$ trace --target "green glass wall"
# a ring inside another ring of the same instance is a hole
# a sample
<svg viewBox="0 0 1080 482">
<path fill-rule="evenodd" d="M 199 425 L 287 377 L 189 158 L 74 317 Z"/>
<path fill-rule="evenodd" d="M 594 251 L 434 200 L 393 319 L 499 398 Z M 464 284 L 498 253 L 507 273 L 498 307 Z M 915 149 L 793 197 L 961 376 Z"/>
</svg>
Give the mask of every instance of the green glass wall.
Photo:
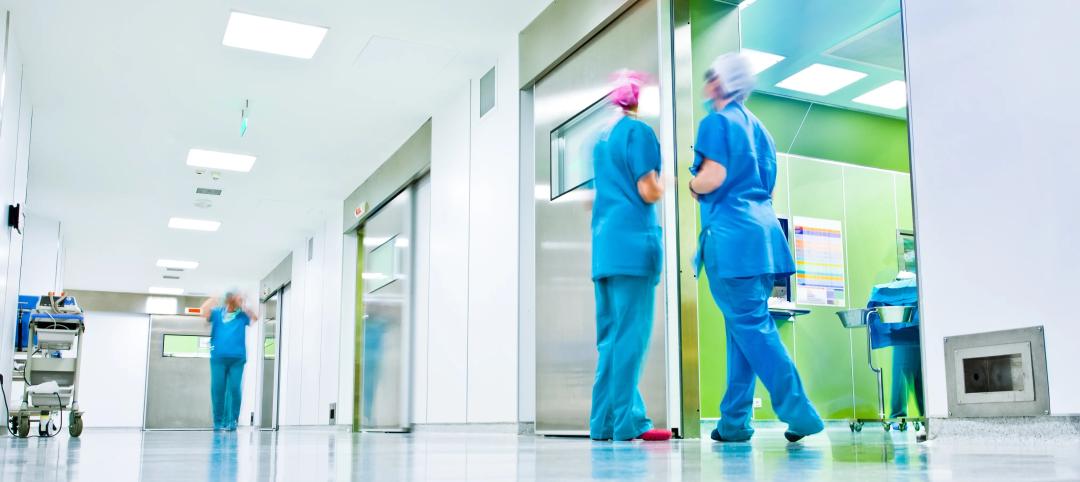
<svg viewBox="0 0 1080 482">
<path fill-rule="evenodd" d="M 896 230 L 912 230 L 912 215 L 906 121 L 765 94 L 754 94 L 747 104 L 771 132 L 781 154 L 778 169 L 778 181 L 774 199 L 778 216 L 788 218 L 799 216 L 839 220 L 843 223 L 846 267 L 848 307 L 864 307 L 873 285 L 890 281 L 897 273 Z M 808 394 L 823 416 L 830 419 L 873 418 L 877 416 L 876 382 L 866 360 L 866 331 L 843 329 L 834 313 L 843 307 L 800 306 L 811 310 L 810 314 L 778 326 L 783 341 L 799 369 Z M 726 348 L 723 317 L 710 296 L 707 278 L 703 274 L 697 285 L 698 294 L 701 418 L 719 418 L 719 404 L 726 386 Z M 718 55 L 738 48 L 737 8 L 710 0 L 691 0 L 691 34 L 695 92 L 700 92 L 705 67 Z M 884 368 L 886 406 L 889 399 L 891 349 L 874 350 L 875 364 Z M 759 383 L 757 394 L 763 405 L 755 411 L 755 419 L 775 419 L 767 393 Z M 695 119 L 699 121 L 706 115 L 703 106 L 695 108 Z M 915 416 L 914 403 L 909 403 L 909 415 Z"/>
</svg>

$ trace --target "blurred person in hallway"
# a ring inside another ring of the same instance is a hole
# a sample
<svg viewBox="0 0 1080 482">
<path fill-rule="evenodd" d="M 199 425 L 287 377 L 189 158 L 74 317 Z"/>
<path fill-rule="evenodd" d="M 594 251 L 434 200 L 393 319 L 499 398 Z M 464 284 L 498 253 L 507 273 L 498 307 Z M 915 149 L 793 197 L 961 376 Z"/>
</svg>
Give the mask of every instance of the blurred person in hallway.
<svg viewBox="0 0 1080 482">
<path fill-rule="evenodd" d="M 226 292 L 223 305 L 215 298 L 211 298 L 203 303 L 200 314 L 211 324 L 210 356 L 211 378 L 211 395 L 214 431 L 236 431 L 241 404 L 243 371 L 246 360 L 246 328 L 257 320 L 257 314 L 245 304 L 244 296 L 236 289 Z"/>
<path fill-rule="evenodd" d="M 754 88 L 755 79 L 749 59 L 738 53 L 728 53 L 717 58 L 706 73 L 705 97 L 709 113 L 700 123 L 694 148 L 696 152 L 689 189 L 699 203 L 702 229 L 695 266 L 696 274 L 704 267 L 713 297 L 723 314 L 727 339 L 727 357 L 728 385 L 720 406 L 721 418 L 711 436 L 715 441 L 747 441 L 754 435 L 751 420 L 756 380 L 759 376 L 771 395 L 774 411 L 788 426 L 785 436 L 791 443 L 824 430 L 823 422 L 806 395 L 799 375 L 778 334 L 775 322 L 769 313 L 768 302 L 776 278 L 789 276 L 795 272 L 795 262 L 772 203 L 772 194 L 776 180 L 776 154 L 773 140 L 762 124 L 743 104 Z"/>
<path fill-rule="evenodd" d="M 640 73 L 624 71 L 618 73 L 608 100 L 622 112 L 616 121 L 599 139 L 593 151 L 595 197 L 592 208 L 592 276 L 595 288 L 598 362 L 592 396 L 590 435 L 593 440 L 668 440 L 672 435 L 669 430 L 655 429 L 646 414 L 646 407 L 638 386 L 653 324 L 655 291 L 661 271 L 662 261 L 661 230 L 654 205 L 662 198 L 663 190 L 659 177 L 661 166 L 660 148 L 656 135 L 648 125 L 637 118 L 638 103 L 645 77 Z"/>
</svg>

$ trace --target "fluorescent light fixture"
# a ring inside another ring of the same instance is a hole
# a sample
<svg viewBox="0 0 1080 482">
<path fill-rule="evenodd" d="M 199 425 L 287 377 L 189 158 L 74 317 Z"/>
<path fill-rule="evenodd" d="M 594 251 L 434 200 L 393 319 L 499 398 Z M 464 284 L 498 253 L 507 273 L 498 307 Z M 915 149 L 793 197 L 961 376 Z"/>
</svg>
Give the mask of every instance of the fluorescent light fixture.
<svg viewBox="0 0 1080 482">
<path fill-rule="evenodd" d="M 252 168 L 256 160 L 255 156 L 214 151 L 199 149 L 190 149 L 188 154 L 186 163 L 190 166 L 211 169 L 216 169 L 241 172 L 249 172 Z"/>
<path fill-rule="evenodd" d="M 853 99 L 854 102 L 886 109 L 901 109 L 907 106 L 906 87 L 905 81 L 892 81 L 863 94 Z"/>
<path fill-rule="evenodd" d="M 199 262 L 164 259 L 158 259 L 156 265 L 157 267 L 164 268 L 172 268 L 188 270 L 195 269 L 199 266 Z"/>
<path fill-rule="evenodd" d="M 752 71 L 755 75 L 771 67 L 785 59 L 786 57 L 770 53 L 749 49 L 742 49 L 741 53 L 749 59 L 752 67 Z"/>
<path fill-rule="evenodd" d="M 184 292 L 183 288 L 163 287 L 150 287 L 148 290 L 150 294 L 161 295 L 180 295 Z"/>
<path fill-rule="evenodd" d="M 168 227 L 175 229 L 180 229 L 204 231 L 217 231 L 220 227 L 221 223 L 216 221 L 200 220 L 173 217 L 169 219 Z"/>
<path fill-rule="evenodd" d="M 775 84 L 777 87 L 822 96 L 828 95 L 867 76 L 866 73 L 816 63 Z"/>
<path fill-rule="evenodd" d="M 236 12 L 231 12 L 222 43 L 226 46 L 304 59 L 311 59 L 318 49 L 328 31 L 326 28 Z"/>
</svg>

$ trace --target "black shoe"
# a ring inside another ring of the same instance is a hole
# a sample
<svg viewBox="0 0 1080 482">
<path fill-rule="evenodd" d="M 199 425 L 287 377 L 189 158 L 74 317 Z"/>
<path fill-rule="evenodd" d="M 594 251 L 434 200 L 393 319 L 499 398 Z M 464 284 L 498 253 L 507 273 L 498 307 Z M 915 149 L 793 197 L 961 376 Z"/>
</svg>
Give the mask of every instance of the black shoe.
<svg viewBox="0 0 1080 482">
<path fill-rule="evenodd" d="M 727 440 L 723 439 L 718 430 L 714 429 L 711 433 L 710 438 L 711 436 L 711 439 L 717 442 L 728 442 Z"/>
<path fill-rule="evenodd" d="M 793 443 L 798 442 L 806 436 L 794 433 L 789 431 L 785 431 L 784 436 L 788 442 Z"/>
</svg>

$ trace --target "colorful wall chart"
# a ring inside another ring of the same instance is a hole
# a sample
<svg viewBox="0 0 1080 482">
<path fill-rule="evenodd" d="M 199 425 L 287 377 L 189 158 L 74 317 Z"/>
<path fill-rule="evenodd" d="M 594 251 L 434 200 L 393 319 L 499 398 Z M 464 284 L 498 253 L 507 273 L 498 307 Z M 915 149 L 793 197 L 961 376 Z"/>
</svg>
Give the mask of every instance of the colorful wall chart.
<svg viewBox="0 0 1080 482">
<path fill-rule="evenodd" d="M 797 267 L 796 278 L 797 303 L 806 305 L 845 306 L 845 269 L 843 237 L 841 221 L 800 217 L 794 217 L 795 258 Z"/>
</svg>

